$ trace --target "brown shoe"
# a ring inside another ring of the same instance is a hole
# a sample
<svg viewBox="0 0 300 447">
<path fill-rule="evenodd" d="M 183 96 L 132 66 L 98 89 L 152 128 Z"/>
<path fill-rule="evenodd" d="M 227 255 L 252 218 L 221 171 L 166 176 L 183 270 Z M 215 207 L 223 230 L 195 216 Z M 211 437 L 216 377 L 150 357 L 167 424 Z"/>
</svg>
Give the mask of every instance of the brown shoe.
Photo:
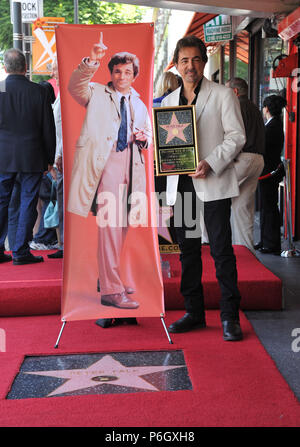
<svg viewBox="0 0 300 447">
<path fill-rule="evenodd" d="M 123 309 L 135 309 L 139 307 L 139 303 L 130 299 L 126 294 L 127 293 L 124 292 L 120 293 L 107 295 L 103 295 L 101 298 L 101 304 L 104 305 L 108 306 L 112 306 Z"/>
</svg>

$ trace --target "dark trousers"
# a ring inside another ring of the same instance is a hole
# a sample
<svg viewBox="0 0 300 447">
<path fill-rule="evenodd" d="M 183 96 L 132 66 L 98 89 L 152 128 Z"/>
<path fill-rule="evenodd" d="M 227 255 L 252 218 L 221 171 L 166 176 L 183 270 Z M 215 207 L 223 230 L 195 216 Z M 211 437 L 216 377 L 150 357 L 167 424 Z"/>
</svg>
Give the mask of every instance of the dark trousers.
<svg viewBox="0 0 300 447">
<path fill-rule="evenodd" d="M 32 232 L 37 216 L 37 212 L 36 208 L 38 199 L 40 185 L 42 177 L 42 173 L 0 173 L 0 251 L 4 251 L 4 244 L 8 229 L 8 210 L 13 190 L 17 175 L 20 183 L 20 203 L 14 245 L 13 243 L 12 252 L 14 258 L 18 258 L 29 254 L 29 247 L 28 243 L 32 238 Z"/>
<path fill-rule="evenodd" d="M 279 182 L 275 179 L 271 178 L 259 182 L 260 200 L 260 227 L 261 237 L 260 241 L 263 247 L 277 251 L 281 251 L 281 240 L 280 229 L 281 223 L 280 214 L 278 206 L 278 194 Z"/>
<path fill-rule="evenodd" d="M 21 186 L 20 185 L 19 174 L 17 174 L 14 185 L 10 200 L 8 211 L 8 235 L 7 233 L 9 246 L 11 250 L 14 245 L 16 235 L 18 219 L 19 219 L 20 199 L 20 190 Z"/>
<path fill-rule="evenodd" d="M 221 320 L 239 320 L 240 295 L 237 284 L 237 278 L 236 261 L 232 246 L 230 221 L 231 199 L 226 199 L 201 203 L 196 194 L 191 177 L 183 175 L 179 178 L 178 191 L 181 197 L 174 207 L 174 213 L 177 241 L 181 251 L 180 257 L 182 269 L 181 284 L 181 292 L 184 297 L 186 311 L 204 318 L 204 298 L 202 282 L 201 234 L 199 234 L 199 223 L 201 208 L 204 213 L 204 220 L 210 244 L 210 251 L 215 263 L 216 275 L 221 291 L 220 309 L 221 313 Z M 176 226 L 176 219 L 181 213 L 182 223 L 180 227 Z M 196 223 L 191 227 L 190 214 Z M 181 202 L 183 206 L 176 207 Z M 192 207 L 186 205 L 191 203 Z"/>
</svg>

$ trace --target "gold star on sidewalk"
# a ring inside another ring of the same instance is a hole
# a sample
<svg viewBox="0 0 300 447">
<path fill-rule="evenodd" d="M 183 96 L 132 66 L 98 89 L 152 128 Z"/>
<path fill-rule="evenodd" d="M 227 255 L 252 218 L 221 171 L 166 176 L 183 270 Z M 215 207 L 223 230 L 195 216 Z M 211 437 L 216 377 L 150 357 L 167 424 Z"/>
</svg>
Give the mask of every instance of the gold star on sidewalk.
<svg viewBox="0 0 300 447">
<path fill-rule="evenodd" d="M 186 127 L 190 125 L 190 123 L 179 123 L 177 118 L 175 114 L 175 112 L 173 112 L 170 124 L 166 125 L 160 125 L 163 129 L 167 131 L 168 133 L 166 140 L 166 144 L 176 137 L 186 142 L 186 139 L 184 135 L 183 131 Z"/>
<path fill-rule="evenodd" d="M 50 393 L 47 397 L 106 384 L 130 387 L 153 391 L 160 391 L 154 386 L 141 376 L 158 372 L 163 372 L 172 369 L 185 367 L 184 365 L 174 366 L 160 366 L 128 367 L 123 365 L 118 361 L 109 355 L 105 355 L 104 357 L 85 369 L 56 370 L 50 371 L 45 371 L 23 372 L 27 374 L 54 377 L 67 379 L 67 381 Z"/>
</svg>

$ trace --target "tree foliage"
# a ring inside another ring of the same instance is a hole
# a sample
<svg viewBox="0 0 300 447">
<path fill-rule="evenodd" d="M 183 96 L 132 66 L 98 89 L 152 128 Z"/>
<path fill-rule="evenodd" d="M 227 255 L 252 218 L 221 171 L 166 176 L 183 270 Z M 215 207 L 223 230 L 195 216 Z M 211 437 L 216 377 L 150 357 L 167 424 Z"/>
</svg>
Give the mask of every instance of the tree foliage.
<svg viewBox="0 0 300 447">
<path fill-rule="evenodd" d="M 0 50 L 4 50 L 13 46 L 13 28 L 11 23 L 10 14 L 10 1 L 8 0 L 1 0 L 0 5 Z"/>
<path fill-rule="evenodd" d="M 103 1 L 93 0 L 79 0 L 79 23 L 88 24 L 122 23 L 135 22 L 139 22 L 142 18 L 145 8 Z M 44 0 L 44 16 L 63 17 L 66 19 L 66 23 L 74 23 L 74 0 Z"/>
<path fill-rule="evenodd" d="M 124 23 L 135 22 L 140 22 L 146 9 L 142 7 L 115 3 L 95 0 L 79 0 L 79 23 L 86 24 Z M 0 0 L 0 51 L 3 51 L 13 46 L 13 29 L 10 18 L 10 0 Z M 67 23 L 74 23 L 74 0 L 44 0 L 44 17 L 64 17 Z"/>
</svg>

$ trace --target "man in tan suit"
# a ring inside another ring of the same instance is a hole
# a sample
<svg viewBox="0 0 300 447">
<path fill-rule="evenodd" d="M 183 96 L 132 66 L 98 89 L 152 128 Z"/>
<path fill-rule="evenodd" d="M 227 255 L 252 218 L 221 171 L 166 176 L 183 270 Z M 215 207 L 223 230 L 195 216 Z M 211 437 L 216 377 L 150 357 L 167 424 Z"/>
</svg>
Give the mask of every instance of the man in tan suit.
<svg viewBox="0 0 300 447">
<path fill-rule="evenodd" d="M 106 85 L 90 82 L 105 54 L 102 44 L 94 44 L 89 58 L 84 58 L 72 75 L 69 84 L 69 90 L 74 99 L 87 109 L 85 118 L 76 147 L 71 180 L 68 204 L 68 211 L 86 217 L 90 210 L 96 194 L 97 198 L 98 252 L 99 277 L 102 304 L 123 309 L 136 309 L 140 304 L 129 297 L 135 291 L 128 285 L 124 285 L 120 277 L 120 266 L 121 252 L 127 232 L 128 196 L 135 192 L 146 192 L 146 183 L 144 161 L 142 150 L 146 149 L 151 138 L 151 124 L 146 107 L 140 99 L 138 93 L 131 87 L 139 72 L 139 61 L 135 55 L 128 53 L 117 53 L 111 59 L 108 65 L 112 80 Z M 112 221 L 104 222 L 107 197 L 112 199 Z"/>
<path fill-rule="evenodd" d="M 245 80 L 238 78 L 233 78 L 226 82 L 226 86 L 232 88 L 239 100 L 246 133 L 246 137 L 247 141 L 239 155 L 236 157 L 234 165 L 239 184 L 240 194 L 232 199 L 232 214 L 231 218 L 233 241 L 233 245 L 244 245 L 255 255 L 253 239 L 253 235 L 255 204 L 255 194 L 260 176 L 263 170 L 264 164 L 264 160 L 263 155 L 265 151 L 265 127 L 262 115 L 257 106 L 248 99 L 248 86 Z"/>
<path fill-rule="evenodd" d="M 221 290 L 220 306 L 224 340 L 232 341 L 242 339 L 242 333 L 239 322 L 239 313 L 240 295 L 237 285 L 236 261 L 232 246 L 230 220 L 231 198 L 239 194 L 239 188 L 233 162 L 245 142 L 245 132 L 239 104 L 232 90 L 207 80 L 203 75 L 207 57 L 205 44 L 195 36 L 187 36 L 177 42 L 173 60 L 177 69 L 183 80 L 183 85 L 165 98 L 161 106 L 194 104 L 196 109 L 196 119 L 199 157 L 200 161 L 194 175 L 167 176 L 167 204 L 174 205 L 174 213 L 178 212 L 177 202 L 179 201 L 178 192 L 182 201 L 182 226 L 175 229 L 181 252 L 182 275 L 181 280 L 181 292 L 184 296 L 186 312 L 184 316 L 169 327 L 171 333 L 184 332 L 194 329 L 206 327 L 202 281 L 201 231 L 190 231 L 197 228 L 201 206 L 204 210 L 204 221 L 209 238 L 211 254 L 215 260 L 216 274 Z M 190 212 L 185 197 L 188 192 L 193 199 L 192 215 L 196 223 L 194 228 L 190 228 L 187 224 Z"/>
</svg>

